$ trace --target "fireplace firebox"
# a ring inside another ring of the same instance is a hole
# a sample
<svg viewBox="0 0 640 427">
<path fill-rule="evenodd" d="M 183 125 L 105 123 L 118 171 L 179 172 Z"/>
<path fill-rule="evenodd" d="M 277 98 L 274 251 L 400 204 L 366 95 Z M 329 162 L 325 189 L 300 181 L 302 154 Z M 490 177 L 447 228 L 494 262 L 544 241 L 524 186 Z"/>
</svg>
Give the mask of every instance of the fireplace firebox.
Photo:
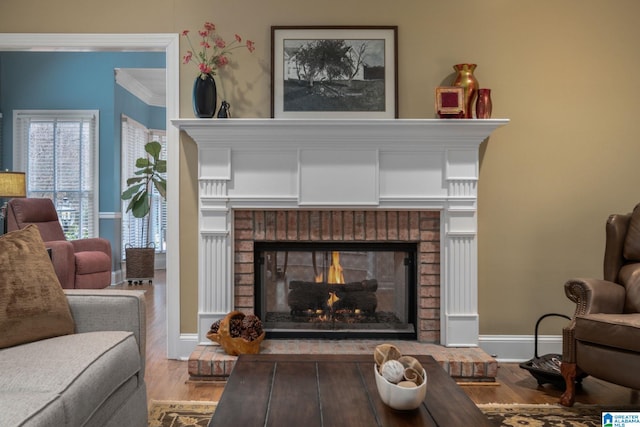
<svg viewBox="0 0 640 427">
<path fill-rule="evenodd" d="M 331 242 L 256 242 L 254 250 L 255 274 L 255 302 L 256 314 L 261 318 L 268 338 L 327 338 L 331 339 L 360 338 L 416 339 L 416 258 L 417 248 L 415 243 Z"/>
</svg>

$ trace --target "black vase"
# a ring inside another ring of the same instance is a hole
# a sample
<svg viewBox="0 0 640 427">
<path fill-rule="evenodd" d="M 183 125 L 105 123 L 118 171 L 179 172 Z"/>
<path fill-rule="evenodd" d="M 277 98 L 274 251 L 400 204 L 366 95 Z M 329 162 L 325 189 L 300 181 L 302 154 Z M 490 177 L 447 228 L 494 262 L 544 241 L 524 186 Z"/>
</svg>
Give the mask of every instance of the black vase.
<svg viewBox="0 0 640 427">
<path fill-rule="evenodd" d="M 207 75 L 204 79 L 199 76 L 195 79 L 193 90 L 193 104 L 194 114 L 199 118 L 212 118 L 216 112 L 217 93 L 215 81 L 212 75 Z"/>
<path fill-rule="evenodd" d="M 229 118 L 231 117 L 230 112 L 230 105 L 227 101 L 223 100 L 220 108 L 217 115 L 218 118 Z"/>
</svg>

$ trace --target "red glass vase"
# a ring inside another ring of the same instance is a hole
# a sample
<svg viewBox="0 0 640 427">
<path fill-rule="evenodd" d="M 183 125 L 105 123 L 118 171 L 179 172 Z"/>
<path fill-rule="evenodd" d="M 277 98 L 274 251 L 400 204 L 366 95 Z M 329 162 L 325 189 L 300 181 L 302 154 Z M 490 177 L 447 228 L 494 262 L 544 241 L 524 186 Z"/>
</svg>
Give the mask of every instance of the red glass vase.
<svg viewBox="0 0 640 427">
<path fill-rule="evenodd" d="M 481 119 L 486 119 L 491 118 L 492 110 L 491 89 L 479 89 L 478 94 L 476 105 L 476 118 Z"/>
</svg>

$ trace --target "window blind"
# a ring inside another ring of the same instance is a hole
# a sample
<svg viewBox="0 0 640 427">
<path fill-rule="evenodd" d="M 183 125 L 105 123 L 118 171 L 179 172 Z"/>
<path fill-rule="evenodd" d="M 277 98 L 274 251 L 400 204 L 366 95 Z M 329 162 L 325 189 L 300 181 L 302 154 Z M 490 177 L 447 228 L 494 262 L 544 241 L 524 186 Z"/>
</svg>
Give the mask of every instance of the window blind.
<svg viewBox="0 0 640 427">
<path fill-rule="evenodd" d="M 14 161 L 15 169 L 25 171 L 27 179 L 27 197 L 49 198 L 53 200 L 66 237 L 70 240 L 98 236 L 98 136 L 99 116 L 97 110 L 15 110 L 14 115 Z"/>
</svg>

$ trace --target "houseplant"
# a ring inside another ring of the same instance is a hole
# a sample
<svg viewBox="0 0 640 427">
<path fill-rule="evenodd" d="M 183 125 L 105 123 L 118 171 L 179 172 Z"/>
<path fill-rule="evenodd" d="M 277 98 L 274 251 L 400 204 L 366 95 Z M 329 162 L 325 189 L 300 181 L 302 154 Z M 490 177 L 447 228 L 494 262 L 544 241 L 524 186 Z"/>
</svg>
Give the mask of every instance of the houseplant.
<svg viewBox="0 0 640 427">
<path fill-rule="evenodd" d="M 122 200 L 130 200 L 125 212 L 131 212 L 133 216 L 143 220 L 141 242 L 149 241 L 151 198 L 153 185 L 162 198 L 166 199 L 166 180 L 163 175 L 166 171 L 166 160 L 160 159 L 162 148 L 161 144 L 155 140 L 146 144 L 144 148 L 148 156 L 138 158 L 135 164 L 136 170 L 133 177 L 126 180 L 128 188 L 124 190 L 121 196 Z M 154 274 L 155 248 L 149 242 L 146 247 L 138 248 L 129 247 L 125 249 L 126 255 L 126 279 L 152 278 Z"/>
</svg>

